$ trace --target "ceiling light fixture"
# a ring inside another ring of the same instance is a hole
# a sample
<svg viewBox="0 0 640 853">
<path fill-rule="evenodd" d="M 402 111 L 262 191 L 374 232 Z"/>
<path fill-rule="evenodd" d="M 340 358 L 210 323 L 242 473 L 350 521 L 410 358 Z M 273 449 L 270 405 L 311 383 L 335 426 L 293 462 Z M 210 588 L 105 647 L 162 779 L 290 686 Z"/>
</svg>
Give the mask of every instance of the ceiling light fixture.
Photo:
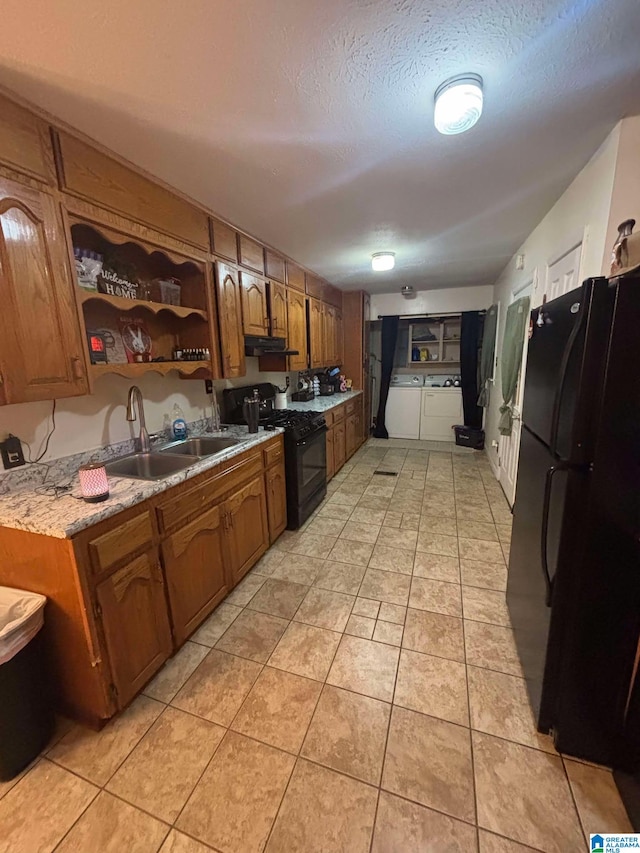
<svg viewBox="0 0 640 853">
<path fill-rule="evenodd" d="M 459 134 L 468 130 L 476 124 L 482 114 L 483 102 L 483 80 L 478 74 L 466 73 L 451 78 L 442 83 L 436 90 L 435 95 L 434 124 L 437 130 L 441 133 L 447 135 Z"/>
<path fill-rule="evenodd" d="M 373 271 L 387 271 L 393 269 L 395 265 L 395 253 L 391 252 L 378 252 L 371 255 L 371 263 Z"/>
</svg>

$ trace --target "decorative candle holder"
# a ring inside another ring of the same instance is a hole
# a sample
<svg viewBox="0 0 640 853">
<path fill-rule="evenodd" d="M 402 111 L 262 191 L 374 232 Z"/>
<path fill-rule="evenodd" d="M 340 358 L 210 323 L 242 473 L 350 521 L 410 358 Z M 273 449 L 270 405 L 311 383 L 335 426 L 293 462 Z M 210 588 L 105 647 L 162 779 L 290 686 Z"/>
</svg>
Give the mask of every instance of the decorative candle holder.
<svg viewBox="0 0 640 853">
<path fill-rule="evenodd" d="M 86 502 L 95 503 L 107 500 L 109 496 L 109 485 L 106 470 L 104 464 L 99 462 L 83 464 L 78 470 L 80 484 L 82 496 Z"/>
</svg>

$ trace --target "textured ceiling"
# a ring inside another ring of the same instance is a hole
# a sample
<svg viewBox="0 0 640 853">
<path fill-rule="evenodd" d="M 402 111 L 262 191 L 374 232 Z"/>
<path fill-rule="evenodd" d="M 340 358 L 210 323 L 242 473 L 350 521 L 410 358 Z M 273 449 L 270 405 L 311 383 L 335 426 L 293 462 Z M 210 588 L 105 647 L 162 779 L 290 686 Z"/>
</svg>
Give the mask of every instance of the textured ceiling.
<svg viewBox="0 0 640 853">
<path fill-rule="evenodd" d="M 3 0 L 0 33 L 0 83 L 51 111 L 344 288 L 392 291 L 406 283 L 425 288 L 491 283 L 512 254 L 621 117 L 640 112 L 640 5 L 637 0 L 482 0 L 186 0 L 182 4 L 163 0 Z M 444 78 L 470 69 L 485 78 L 485 113 L 471 132 L 457 137 L 441 137 L 432 125 L 432 92 Z M 368 256 L 384 248 L 398 253 L 394 273 L 371 274 Z"/>
</svg>

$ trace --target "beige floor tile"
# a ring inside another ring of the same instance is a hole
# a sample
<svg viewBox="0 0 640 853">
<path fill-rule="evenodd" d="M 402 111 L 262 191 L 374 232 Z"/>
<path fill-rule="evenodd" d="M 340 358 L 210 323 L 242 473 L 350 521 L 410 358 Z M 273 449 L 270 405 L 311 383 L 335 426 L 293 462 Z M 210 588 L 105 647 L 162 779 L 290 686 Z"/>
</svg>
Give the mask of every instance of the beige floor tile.
<svg viewBox="0 0 640 853">
<path fill-rule="evenodd" d="M 172 701 L 172 705 L 183 710 L 224 726 L 229 725 L 262 669 L 261 664 L 213 649 Z"/>
<path fill-rule="evenodd" d="M 376 624 L 376 620 L 371 618 L 352 614 L 349 619 L 345 628 L 345 633 L 350 635 L 368 639 L 372 639 Z"/>
<path fill-rule="evenodd" d="M 430 491 L 428 487 L 425 490 L 425 497 L 423 501 L 421 511 L 423 515 L 432 515 L 444 518 L 456 518 L 456 506 L 454 500 L 446 501 L 442 500 L 443 495 L 429 497 Z"/>
<path fill-rule="evenodd" d="M 486 500 L 479 503 L 473 503 L 461 498 L 456 501 L 456 514 L 460 533 L 464 532 L 465 523 L 474 521 L 485 523 L 493 523 L 493 517 L 489 506 Z"/>
<path fill-rule="evenodd" d="M 240 582 L 226 598 L 224 604 L 230 604 L 242 607 L 246 606 L 253 597 L 266 581 L 265 577 L 258 574 L 250 573 Z"/>
<path fill-rule="evenodd" d="M 404 512 L 402 515 L 401 530 L 417 532 L 419 529 L 421 516 L 419 511 L 414 513 L 410 512 Z M 415 548 L 410 549 L 415 551 Z"/>
<path fill-rule="evenodd" d="M 318 517 L 329 518 L 336 518 L 345 521 L 350 517 L 354 507 L 347 507 L 338 504 L 325 501 L 321 506 L 318 512 Z"/>
<path fill-rule="evenodd" d="M 227 599 L 219 605 L 196 632 L 191 636 L 191 641 L 210 647 L 213 647 L 218 640 L 237 616 L 241 613 L 243 608 L 229 603 Z"/>
<path fill-rule="evenodd" d="M 427 808 L 407 801 L 383 791 L 380 795 L 372 849 L 372 853 L 415 853 L 441 850 L 450 853 L 477 853 L 476 831 L 474 827 Z"/>
<path fill-rule="evenodd" d="M 164 703 L 169 703 L 207 654 L 209 650 L 206 646 L 191 642 L 187 642 L 165 665 L 148 685 L 144 689 L 144 694 Z"/>
<path fill-rule="evenodd" d="M 493 542 L 475 539 L 469 539 L 460 537 L 458 541 L 460 555 L 461 559 L 470 560 L 474 560 L 499 564 L 504 562 L 504 558 L 501 546 L 498 542 Z M 461 532 L 465 533 L 462 527 Z"/>
<path fill-rule="evenodd" d="M 351 595 L 356 595 L 365 572 L 366 566 L 359 566 L 328 560 L 323 562 L 323 566 L 315 579 L 314 586 Z"/>
<path fill-rule="evenodd" d="M 167 825 L 134 807 L 103 791 L 102 791 L 56 849 L 57 853 L 88 853 L 88 851 L 100 851 L 100 853 L 157 853 L 169 829 Z"/>
<path fill-rule="evenodd" d="M 357 495 L 352 495 L 336 492 L 326 501 L 333 506 L 339 507 L 341 506 L 353 508 L 358 504 L 359 498 Z"/>
<path fill-rule="evenodd" d="M 436 533 L 432 533 L 425 531 L 421 531 L 418 536 L 417 545 L 417 551 L 446 556 L 458 557 L 458 541 L 457 537 Z"/>
<path fill-rule="evenodd" d="M 378 790 L 364 783 L 300 759 L 294 771 L 266 849 L 266 853 L 310 853 L 316 851 L 351 853 L 368 853 L 373 829 Z"/>
<path fill-rule="evenodd" d="M 300 754 L 311 760 L 375 785 L 379 785 L 382 768 L 391 706 L 385 702 L 334 687 L 325 684 Z"/>
<path fill-rule="evenodd" d="M 466 653 L 466 659 L 468 664 L 481 667 L 516 676 L 522 676 L 522 671 L 511 629 L 484 623 L 465 620 L 464 625 Z"/>
<path fill-rule="evenodd" d="M 522 843 L 532 845 L 548 853 L 584 853 L 585 843 L 560 757 L 473 731 L 474 762 L 479 826 Z"/>
<path fill-rule="evenodd" d="M 469 666 L 467 671 L 472 728 L 477 730 L 549 752 L 556 753 L 551 737 L 537 732 L 527 692 L 526 683 L 523 679 L 500 672 Z"/>
<path fill-rule="evenodd" d="M 297 622 L 292 622 L 269 659 L 268 665 L 313 679 L 323 681 L 327 675 L 340 640 L 340 635 L 334 632 Z"/>
<path fill-rule="evenodd" d="M 160 819 L 169 823 L 173 823 L 193 790 L 198 780 L 226 732 L 222 727 L 169 706 L 108 783 L 107 790 Z"/>
<path fill-rule="evenodd" d="M 389 497 L 393 495 L 395 488 L 395 478 L 376 477 L 374 481 L 365 489 L 365 496 L 368 497 L 372 496 Z M 384 481 L 389 480 L 389 483 Z"/>
<path fill-rule="evenodd" d="M 466 619 L 498 625 L 505 627 L 510 627 L 510 620 L 504 592 L 465 586 L 462 590 L 463 612 Z"/>
<path fill-rule="evenodd" d="M 500 542 L 504 544 L 510 544 L 511 540 L 512 528 L 511 522 L 507 524 L 496 524 L 496 528 Z"/>
<path fill-rule="evenodd" d="M 614 781 L 612 773 L 607 770 L 569 760 L 565 758 L 564 762 L 583 829 L 586 835 L 597 833 L 612 833 L 619 834 L 634 832 Z"/>
<path fill-rule="evenodd" d="M 399 655 L 399 649 L 383 644 L 344 634 L 327 678 L 329 684 L 389 702 L 392 700 Z"/>
<path fill-rule="evenodd" d="M 411 582 L 411 577 L 400 573 L 384 571 L 369 568 L 366 572 L 359 591 L 360 596 L 399 605 L 406 606 L 408 601 Z"/>
<path fill-rule="evenodd" d="M 273 572 L 280 564 L 284 558 L 284 552 L 276 549 L 277 547 L 271 549 L 265 553 L 252 570 L 254 574 L 258 574 L 267 577 L 272 576 Z"/>
<path fill-rule="evenodd" d="M 413 571 L 414 576 L 428 578 L 453 583 L 460 583 L 460 573 L 458 557 L 429 554 L 430 553 L 417 552 L 415 555 Z"/>
<path fill-rule="evenodd" d="M 340 535 L 340 538 L 357 542 L 368 543 L 372 544 L 376 542 L 381 529 L 380 525 L 349 520 L 345 525 Z"/>
<path fill-rule="evenodd" d="M 464 662 L 465 658 L 463 627 L 461 619 L 431 612 L 408 608 L 402 645 L 406 648 L 456 661 Z"/>
<path fill-rule="evenodd" d="M 265 580 L 261 588 L 253 597 L 248 605 L 249 609 L 286 619 L 291 619 L 308 591 L 308 586 L 288 581 L 271 578 Z"/>
<path fill-rule="evenodd" d="M 0 803 L 0 853 L 47 853 L 53 849 L 98 793 L 99 789 L 64 769 L 43 758 L 5 794 Z"/>
<path fill-rule="evenodd" d="M 288 581 L 309 586 L 313 584 L 320 571 L 321 571 L 325 561 L 321 558 L 307 557 L 302 557 L 298 555 L 287 553 L 284 558 L 274 570 L 272 576 L 275 579 Z"/>
<path fill-rule="evenodd" d="M 409 601 L 409 606 L 415 609 L 421 609 L 458 617 L 462 616 L 461 591 L 460 585 L 432 579 L 413 576 Z"/>
<path fill-rule="evenodd" d="M 294 616 L 294 620 L 318 627 L 340 632 L 345 628 L 356 597 L 316 587 L 312 587 L 308 592 Z"/>
<path fill-rule="evenodd" d="M 385 510 L 376 510 L 360 507 L 353 510 L 349 520 L 352 522 L 362 523 L 374 525 L 381 525 L 386 523 L 385 518 L 386 514 Z"/>
<path fill-rule="evenodd" d="M 461 535 L 468 539 L 484 540 L 498 542 L 498 536 L 496 528 L 493 523 L 489 523 L 474 521 L 469 521 L 459 526 Z"/>
<path fill-rule="evenodd" d="M 200 840 L 228 853 L 257 853 L 263 849 L 295 763 L 295 758 L 291 755 L 233 732 L 228 732 L 178 820 L 176 827 Z"/>
<path fill-rule="evenodd" d="M 306 530 L 310 533 L 315 535 L 336 537 L 339 536 L 344 527 L 346 522 L 340 519 L 317 517 L 311 523 Z"/>
<path fill-rule="evenodd" d="M 377 618 L 381 604 L 379 600 L 374 600 L 362 597 L 357 597 L 352 612 L 353 615 L 365 616 L 373 619 Z"/>
<path fill-rule="evenodd" d="M 297 753 L 301 746 L 321 690 L 321 683 L 291 673 L 265 666 L 232 724 L 233 730 L 289 752 Z"/>
<path fill-rule="evenodd" d="M 329 554 L 329 560 L 363 566 L 367 565 L 373 550 L 373 545 L 368 543 L 356 542 L 351 540 L 339 538 Z"/>
<path fill-rule="evenodd" d="M 442 658 L 402 649 L 393 703 L 402 707 L 465 726 L 469 726 L 469 711 L 468 707 L 466 669 L 464 664 Z"/>
<path fill-rule="evenodd" d="M 394 646 L 400 647 L 402 642 L 404 627 L 398 624 L 386 622 L 378 620 L 374 631 L 373 638 L 374 641 L 388 644 Z"/>
<path fill-rule="evenodd" d="M 16 776 L 12 779 L 3 781 L 0 781 L 0 799 L 2 799 L 40 760 L 40 756 L 39 756 L 25 768 Z"/>
<path fill-rule="evenodd" d="M 461 575 L 462 585 L 472 586 L 500 591 L 506 591 L 507 583 L 507 569 L 505 563 L 490 563 L 464 559 L 460 559 Z"/>
<path fill-rule="evenodd" d="M 473 822 L 475 818 L 473 777 L 470 736 L 469 730 L 445 721 L 394 706 L 391 721 L 382 782 L 382 787 L 386 790 L 463 820 Z"/>
<path fill-rule="evenodd" d="M 164 709 L 164 705 L 142 694 L 125 711 L 111 721 L 101 731 L 96 732 L 79 725 L 73 728 L 49 753 L 49 757 L 57 763 L 98 785 L 104 785 L 141 739 Z"/>
<path fill-rule="evenodd" d="M 402 512 L 397 512 L 392 510 L 388 510 L 384 515 L 383 527 L 399 528 L 401 527 L 403 515 Z"/>
<path fill-rule="evenodd" d="M 159 853 L 210 853 L 211 848 L 197 841 L 182 833 L 172 829 L 166 839 L 163 845 L 160 849 Z"/>
<path fill-rule="evenodd" d="M 414 551 L 403 550 L 386 544 L 387 538 L 384 532 L 383 532 L 374 548 L 369 564 L 370 568 L 391 572 L 395 572 L 409 575 L 413 572 Z"/>
<path fill-rule="evenodd" d="M 479 832 L 480 853 L 531 853 L 535 848 L 524 846 L 503 837 L 493 834 L 481 829 Z M 539 852 L 544 853 L 544 851 Z"/>
<path fill-rule="evenodd" d="M 401 549 L 413 552 L 416 550 L 416 544 L 418 535 L 417 528 L 415 530 L 402 528 L 398 530 L 391 528 L 384 532 L 379 541 L 386 546 L 396 549 Z M 403 517 L 408 513 L 403 513 Z"/>
<path fill-rule="evenodd" d="M 448 517 L 440 517 L 437 515 L 425 515 L 421 515 L 419 530 L 429 534 L 438 534 L 452 536 L 457 536 L 458 533 L 456 519 Z"/>
<path fill-rule="evenodd" d="M 217 649 L 262 663 L 266 662 L 289 624 L 287 620 L 259 612 L 246 609 L 236 619 L 216 644 Z"/>
<path fill-rule="evenodd" d="M 390 508 L 391 500 L 390 498 L 374 496 L 363 496 L 358 502 L 357 506 L 360 508 L 364 508 L 376 510 L 387 510 Z"/>
<path fill-rule="evenodd" d="M 382 602 L 379 610 L 378 617 L 381 621 L 390 622 L 400 625 L 404 624 L 406 618 L 407 608 L 405 607 L 385 602 Z"/>
</svg>

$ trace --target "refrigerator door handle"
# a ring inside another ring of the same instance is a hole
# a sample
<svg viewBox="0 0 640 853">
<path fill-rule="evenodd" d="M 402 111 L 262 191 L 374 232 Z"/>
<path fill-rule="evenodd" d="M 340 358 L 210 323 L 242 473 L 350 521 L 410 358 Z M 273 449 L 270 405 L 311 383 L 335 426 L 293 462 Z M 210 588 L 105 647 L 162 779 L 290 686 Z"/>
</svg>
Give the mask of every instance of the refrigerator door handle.
<svg viewBox="0 0 640 853">
<path fill-rule="evenodd" d="M 571 470 L 573 466 L 561 461 L 557 464 L 549 468 L 546 473 L 545 486 L 542 515 L 541 538 L 541 560 L 546 589 L 545 602 L 547 607 L 551 607 L 553 588 L 553 580 L 550 575 L 549 571 L 547 554 L 548 546 L 548 535 L 549 515 L 553 481 L 553 477 L 557 472 Z"/>
<path fill-rule="evenodd" d="M 557 456 L 557 443 L 564 388 L 567 376 L 569 361 L 579 334 L 587 318 L 587 312 L 584 308 L 585 299 L 583 298 L 579 317 L 570 334 L 565 347 L 560 367 L 560 374 L 555 394 L 552 412 L 550 438 L 549 444 L 552 455 Z"/>
</svg>

